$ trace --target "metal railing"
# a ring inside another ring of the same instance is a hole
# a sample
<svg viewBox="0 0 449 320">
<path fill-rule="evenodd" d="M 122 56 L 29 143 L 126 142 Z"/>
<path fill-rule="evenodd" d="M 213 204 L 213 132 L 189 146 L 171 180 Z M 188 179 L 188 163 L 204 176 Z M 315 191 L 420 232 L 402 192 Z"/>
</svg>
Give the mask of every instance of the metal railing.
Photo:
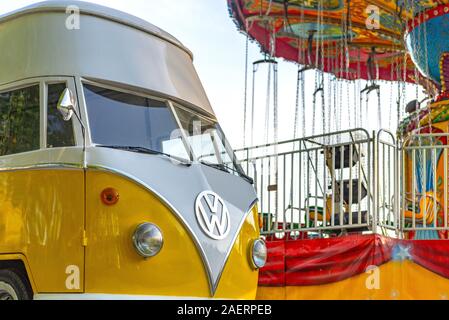
<svg viewBox="0 0 449 320">
<path fill-rule="evenodd" d="M 237 150 L 236 153 L 246 171 L 254 180 L 259 200 L 259 210 L 264 222 L 262 232 L 266 235 L 278 233 L 298 238 L 303 232 L 323 234 L 335 234 L 354 231 L 367 231 L 373 228 L 372 210 L 374 198 L 374 184 L 372 179 L 374 164 L 372 158 L 374 140 L 365 129 L 355 129 L 275 143 Z"/>
<path fill-rule="evenodd" d="M 417 232 L 418 238 L 436 238 L 431 234 L 440 231 L 449 230 L 448 225 L 448 147 L 448 143 L 449 134 L 436 134 L 422 134 L 410 136 L 402 142 L 400 153 L 402 166 L 401 171 L 401 209 L 400 207 L 401 228 L 403 232 L 412 231 Z M 413 174 L 407 174 L 407 172 L 413 172 Z"/>
<path fill-rule="evenodd" d="M 349 130 L 263 145 L 237 150 L 236 154 L 248 175 L 253 177 L 259 200 L 259 213 L 263 221 L 262 234 L 267 236 L 288 237 L 296 238 L 301 237 L 331 236 L 354 232 L 380 232 L 391 236 L 406 237 L 410 231 L 424 233 L 419 238 L 437 238 L 433 233 L 445 230 L 449 231 L 447 210 L 448 198 L 448 144 L 449 134 L 431 134 L 411 135 L 398 144 L 393 133 L 383 130 L 371 135 L 364 129 Z"/>
<path fill-rule="evenodd" d="M 398 234 L 399 232 L 398 203 L 395 199 L 395 195 L 398 194 L 399 183 L 398 182 L 398 151 L 395 137 L 391 132 L 384 130 L 380 130 L 377 134 L 376 139 L 376 158 L 375 160 L 376 166 L 373 178 L 375 181 L 374 183 L 376 187 L 375 206 L 376 209 L 375 218 L 377 226 L 383 230 L 391 230 Z"/>
</svg>

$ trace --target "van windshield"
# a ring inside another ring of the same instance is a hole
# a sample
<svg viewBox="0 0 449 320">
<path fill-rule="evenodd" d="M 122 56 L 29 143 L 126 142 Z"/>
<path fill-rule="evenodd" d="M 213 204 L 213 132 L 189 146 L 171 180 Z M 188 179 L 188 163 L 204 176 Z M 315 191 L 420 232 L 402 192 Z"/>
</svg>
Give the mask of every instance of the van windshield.
<svg viewBox="0 0 449 320">
<path fill-rule="evenodd" d="M 178 116 L 182 128 L 186 133 L 188 143 L 191 148 L 196 159 L 200 162 L 206 165 L 210 165 L 237 175 L 244 176 L 244 173 L 235 156 L 232 149 L 226 139 L 220 126 L 214 121 L 199 115 L 191 111 L 177 105 L 174 109 Z"/>
<path fill-rule="evenodd" d="M 193 112 L 180 106 L 176 106 L 172 109 L 166 102 L 139 96 L 133 94 L 112 90 L 84 83 L 84 90 L 88 113 L 92 142 L 101 146 L 121 149 L 138 152 L 161 153 L 175 158 L 189 161 L 196 160 L 204 164 L 220 170 L 247 178 L 234 156 L 233 152 L 225 138 L 220 126 L 214 121 Z M 179 123 L 172 111 L 175 110 Z"/>
<path fill-rule="evenodd" d="M 94 143 L 106 146 L 124 147 L 130 150 L 146 149 L 183 159 L 191 160 L 180 134 L 175 134 L 179 127 L 173 114 L 165 102 L 86 84 L 84 88 L 85 97 L 88 110 L 91 135 Z"/>
</svg>

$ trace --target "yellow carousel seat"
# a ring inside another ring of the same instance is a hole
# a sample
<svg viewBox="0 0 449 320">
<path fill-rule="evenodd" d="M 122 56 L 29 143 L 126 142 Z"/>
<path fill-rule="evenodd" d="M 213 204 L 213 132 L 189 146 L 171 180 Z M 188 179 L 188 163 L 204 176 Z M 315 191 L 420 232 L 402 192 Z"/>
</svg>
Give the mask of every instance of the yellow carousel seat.
<svg viewBox="0 0 449 320">
<path fill-rule="evenodd" d="M 420 222 L 426 221 L 426 224 L 432 224 L 435 218 L 435 213 L 438 214 L 441 209 L 440 201 L 437 196 L 436 198 L 433 191 L 430 191 L 419 197 L 419 199 L 415 200 L 415 203 L 419 203 L 418 208 L 413 208 L 413 200 L 407 199 L 405 200 L 409 203 L 407 210 L 404 210 L 404 216 L 406 220 L 412 221 L 415 216 L 415 221 Z"/>
</svg>

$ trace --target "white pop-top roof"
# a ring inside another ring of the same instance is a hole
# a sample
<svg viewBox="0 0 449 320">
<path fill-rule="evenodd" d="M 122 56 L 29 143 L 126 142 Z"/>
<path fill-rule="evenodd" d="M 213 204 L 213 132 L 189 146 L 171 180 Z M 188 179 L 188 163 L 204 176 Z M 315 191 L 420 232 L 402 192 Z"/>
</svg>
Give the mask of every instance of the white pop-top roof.
<svg viewBox="0 0 449 320">
<path fill-rule="evenodd" d="M 95 16 L 110 20 L 130 26 L 149 33 L 167 41 L 183 49 L 193 58 L 192 52 L 187 48 L 176 38 L 170 34 L 145 20 L 124 12 L 104 6 L 84 1 L 72 0 L 48 0 L 33 4 L 5 14 L 0 16 L 0 23 L 7 20 L 31 13 L 42 12 L 67 12 L 67 8 L 71 6 L 75 6 L 79 8 L 80 12 L 87 15 Z"/>
</svg>

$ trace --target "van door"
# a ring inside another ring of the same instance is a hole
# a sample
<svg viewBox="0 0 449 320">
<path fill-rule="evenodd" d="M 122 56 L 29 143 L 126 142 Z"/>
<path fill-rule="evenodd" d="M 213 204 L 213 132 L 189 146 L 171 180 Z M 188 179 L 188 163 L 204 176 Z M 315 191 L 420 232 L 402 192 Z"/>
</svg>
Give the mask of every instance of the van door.
<svg viewBox="0 0 449 320">
<path fill-rule="evenodd" d="M 70 121 L 65 121 L 57 108 L 57 104 L 63 91 L 68 87 L 75 95 L 76 91 L 74 78 L 46 78 L 41 86 L 44 91 L 44 106 L 42 115 L 45 120 L 43 124 L 42 148 L 46 154 L 46 160 L 49 165 L 49 169 L 45 171 L 45 175 L 51 182 L 45 185 L 47 189 L 47 198 L 45 204 L 46 209 L 41 212 L 50 212 L 48 229 L 53 231 L 52 239 L 45 253 L 50 257 L 45 264 L 48 271 L 43 280 L 45 292 L 84 292 L 84 246 L 83 242 L 85 221 L 85 199 L 83 159 L 83 137 L 80 123 L 74 115 Z M 82 114 L 78 108 L 78 114 Z"/>
<path fill-rule="evenodd" d="M 82 292 L 84 288 L 84 249 L 83 244 L 85 191 L 84 193 L 83 144 L 80 126 L 75 117 L 70 121 L 65 122 L 56 108 L 59 96 L 66 87 L 76 92 L 73 78 L 35 78 L 5 86 L 0 86 L 0 129 L 1 133 L 0 146 L 0 254 L 9 253 L 20 253 L 24 255 L 29 265 L 32 278 L 38 293 Z"/>
</svg>

